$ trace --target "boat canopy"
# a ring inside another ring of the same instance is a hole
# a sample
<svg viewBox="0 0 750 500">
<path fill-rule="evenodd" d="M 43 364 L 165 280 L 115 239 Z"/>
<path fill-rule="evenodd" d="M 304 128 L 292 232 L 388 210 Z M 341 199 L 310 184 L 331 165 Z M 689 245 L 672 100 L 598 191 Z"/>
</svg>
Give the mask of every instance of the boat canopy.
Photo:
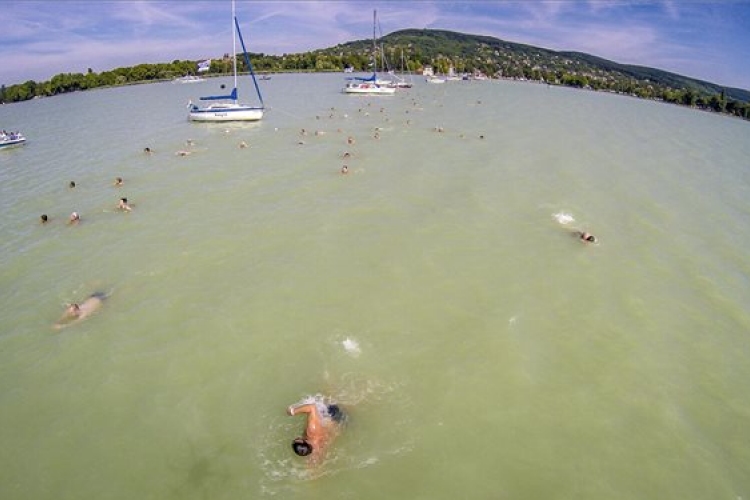
<svg viewBox="0 0 750 500">
<path fill-rule="evenodd" d="M 374 82 L 378 79 L 376 73 L 373 73 L 371 77 L 366 78 L 362 77 L 352 77 L 346 78 L 349 80 L 354 80 L 368 82 Z"/>
<path fill-rule="evenodd" d="M 229 95 L 223 96 L 211 96 L 201 97 L 198 99 L 203 100 L 232 100 L 236 101 L 237 99 L 237 88 L 235 88 L 231 91 L 233 92 Z"/>
</svg>

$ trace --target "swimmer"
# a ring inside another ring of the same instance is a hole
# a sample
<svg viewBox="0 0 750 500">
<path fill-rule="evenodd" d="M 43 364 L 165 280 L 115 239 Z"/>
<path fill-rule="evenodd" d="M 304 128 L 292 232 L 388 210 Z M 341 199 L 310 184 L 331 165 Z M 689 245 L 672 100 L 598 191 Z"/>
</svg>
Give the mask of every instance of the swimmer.
<svg viewBox="0 0 750 500">
<path fill-rule="evenodd" d="M 116 177 L 114 182 L 114 186 L 118 187 L 123 185 L 123 179 L 120 177 Z"/>
<path fill-rule="evenodd" d="M 146 154 L 152 154 L 153 151 L 152 151 L 150 147 L 145 147 L 143 151 Z"/>
<path fill-rule="evenodd" d="M 574 233 L 581 241 L 589 243 L 595 243 L 598 241 L 597 240 L 595 236 L 587 232 L 583 231 L 575 231 Z"/>
<path fill-rule="evenodd" d="M 347 139 L 347 143 L 350 145 L 353 145 L 355 143 L 355 139 L 353 137 L 349 136 Z"/>
<path fill-rule="evenodd" d="M 241 149 L 243 149 L 247 147 L 247 143 L 245 141 L 241 141 L 238 146 Z"/>
<path fill-rule="evenodd" d="M 58 322 L 53 325 L 54 329 L 59 329 L 63 328 L 88 317 L 100 308 L 107 297 L 103 292 L 96 292 L 90 296 L 81 304 L 75 303 L 68 305 L 64 313 Z"/>
<path fill-rule="evenodd" d="M 292 448 L 297 455 L 304 457 L 309 456 L 311 465 L 318 465 L 324 457 L 327 448 L 338 434 L 345 417 L 340 407 L 336 403 L 326 404 L 322 401 L 317 401 L 309 404 L 293 405 L 288 408 L 288 414 L 292 416 L 302 413 L 308 414 L 306 427 L 304 435 L 295 439 L 292 443 Z"/>
<path fill-rule="evenodd" d="M 343 165 L 341 169 L 341 174 L 343 175 L 348 174 L 348 167 L 347 165 Z"/>
<path fill-rule="evenodd" d="M 351 156 L 351 154 L 347 151 L 343 153 L 342 158 L 350 158 Z"/>
<path fill-rule="evenodd" d="M 117 209 L 129 212 L 132 211 L 132 207 L 128 204 L 128 202 L 127 198 L 123 197 L 124 198 L 120 198 L 117 208 Z"/>
<path fill-rule="evenodd" d="M 69 184 L 69 188 L 73 189 L 74 188 L 76 187 L 76 183 L 74 181 L 70 181 Z"/>
<path fill-rule="evenodd" d="M 40 216 L 40 220 L 41 224 L 45 224 L 48 222 L 48 218 L 47 214 L 43 214 Z"/>
<path fill-rule="evenodd" d="M 72 212 L 69 218 L 68 222 L 69 226 L 71 224 L 77 224 L 79 221 L 80 223 L 80 215 L 76 212 Z"/>
<path fill-rule="evenodd" d="M 175 152 L 175 155 L 180 156 L 188 156 L 193 153 L 189 152 L 191 151 L 180 150 L 180 151 Z"/>
</svg>

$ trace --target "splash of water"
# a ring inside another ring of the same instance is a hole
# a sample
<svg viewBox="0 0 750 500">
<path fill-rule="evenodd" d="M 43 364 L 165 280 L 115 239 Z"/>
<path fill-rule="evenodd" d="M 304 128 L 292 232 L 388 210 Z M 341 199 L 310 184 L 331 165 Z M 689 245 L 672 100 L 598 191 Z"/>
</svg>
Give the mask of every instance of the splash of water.
<svg viewBox="0 0 750 500">
<path fill-rule="evenodd" d="M 570 214 L 568 214 L 563 212 L 559 212 L 552 215 L 552 216 L 559 224 L 566 225 L 571 223 L 575 221 L 574 217 Z"/>
<path fill-rule="evenodd" d="M 343 348 L 350 354 L 355 357 L 359 356 L 361 353 L 361 349 L 357 341 L 348 337 L 342 341 Z"/>
</svg>

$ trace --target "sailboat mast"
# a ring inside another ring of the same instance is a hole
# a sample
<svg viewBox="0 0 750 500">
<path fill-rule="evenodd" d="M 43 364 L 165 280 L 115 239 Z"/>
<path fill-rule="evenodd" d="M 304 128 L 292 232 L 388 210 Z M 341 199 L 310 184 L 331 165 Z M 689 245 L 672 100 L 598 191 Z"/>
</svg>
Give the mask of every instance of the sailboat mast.
<svg viewBox="0 0 750 500">
<path fill-rule="evenodd" d="M 377 72 L 377 60 L 376 56 L 377 52 L 376 37 L 376 9 L 373 12 L 373 39 L 372 50 L 373 68 L 373 72 Z"/>
<path fill-rule="evenodd" d="M 235 91 L 234 93 L 236 96 L 237 82 L 237 73 L 236 50 L 236 37 L 235 18 L 236 20 L 235 11 L 235 0 L 232 0 L 232 29 L 233 51 L 233 58 L 232 60 L 233 64 L 234 86 Z M 235 98 L 235 103 L 237 102 Z"/>
</svg>

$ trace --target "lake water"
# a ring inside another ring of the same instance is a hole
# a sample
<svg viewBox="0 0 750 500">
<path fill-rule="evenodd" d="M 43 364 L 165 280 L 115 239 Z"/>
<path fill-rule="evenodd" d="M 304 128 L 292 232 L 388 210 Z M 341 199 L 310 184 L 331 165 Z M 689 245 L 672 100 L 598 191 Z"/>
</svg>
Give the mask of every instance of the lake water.
<svg viewBox="0 0 750 500">
<path fill-rule="evenodd" d="M 342 95 L 343 75 L 277 75 L 261 84 L 269 110 L 258 124 L 197 124 L 186 121 L 186 102 L 217 91 L 224 79 L 189 85 L 165 83 L 85 92 L 0 107 L 0 128 L 23 131 L 27 145 L 0 153 L 0 493 L 2 499 L 208 499 L 269 498 L 344 499 L 750 499 L 750 123 L 675 106 L 600 93 L 506 81 L 424 83 L 389 98 Z M 313 472 L 291 450 L 290 441 L 302 432 L 305 418 L 286 416 L 287 406 L 317 392 L 335 398 L 349 414 L 349 423 L 322 466 Z M 98 291 L 110 294 L 99 312 L 76 325 L 52 330 L 66 305 Z M 597 235 L 597 244 L 582 244 L 571 233 L 579 228 Z M 134 206 L 130 214 L 114 210 L 122 195 Z M 64 223 L 73 210 L 82 214 L 79 226 Z"/>
</svg>

